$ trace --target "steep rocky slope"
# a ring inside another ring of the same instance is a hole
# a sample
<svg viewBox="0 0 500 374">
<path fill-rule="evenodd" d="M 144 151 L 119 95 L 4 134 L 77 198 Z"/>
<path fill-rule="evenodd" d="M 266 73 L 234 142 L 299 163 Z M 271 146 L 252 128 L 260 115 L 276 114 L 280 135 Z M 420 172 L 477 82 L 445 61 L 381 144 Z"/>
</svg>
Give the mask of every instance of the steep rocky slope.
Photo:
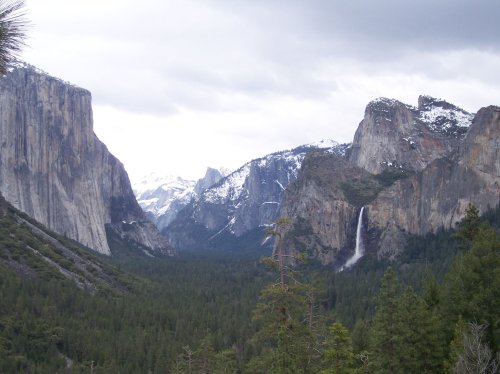
<svg viewBox="0 0 500 374">
<path fill-rule="evenodd" d="M 48 227 L 101 253 L 110 254 L 106 233 L 106 225 L 124 240 L 137 243 L 151 252 L 164 253 L 173 253 L 152 223 L 148 221 L 136 201 L 123 165 L 112 155 L 93 132 L 91 96 L 89 92 L 52 77 L 27 65 L 13 67 L 8 74 L 0 79 L 0 191 L 14 206 Z"/>
<path fill-rule="evenodd" d="M 162 233 L 166 236 L 172 245 L 179 249 L 196 249 L 220 247 L 222 240 L 226 246 L 230 241 L 236 249 L 247 238 L 253 245 L 263 240 L 263 230 L 277 218 L 284 191 L 288 184 L 296 179 L 298 171 L 306 154 L 313 152 L 322 152 L 343 154 L 347 146 L 332 142 L 323 142 L 318 144 L 302 146 L 292 150 L 274 153 L 247 163 L 203 192 L 199 199 L 190 203 Z"/>
<path fill-rule="evenodd" d="M 16 209 L 3 198 L 0 193 L 0 271 L 7 270 L 24 277 L 37 279 L 42 282 L 57 279 L 65 279 L 71 281 L 79 288 L 84 289 L 92 293 L 102 289 L 122 291 L 131 290 L 133 277 L 103 263 L 82 248 L 78 244 L 51 231 L 42 225 Z"/>
<path fill-rule="evenodd" d="M 468 204 L 472 201 L 482 212 L 497 205 L 500 198 L 500 108 L 491 106 L 482 109 L 474 116 L 446 102 L 428 97 L 420 97 L 418 109 L 393 100 L 380 99 L 368 104 L 364 119 L 357 130 L 353 144 L 345 159 L 331 156 L 312 156 L 306 159 L 298 179 L 287 189 L 280 215 L 293 217 L 293 223 L 286 233 L 283 244 L 291 254 L 306 251 L 311 257 L 320 259 L 324 264 L 342 265 L 354 250 L 356 224 L 361 207 L 365 205 L 362 237 L 368 250 L 390 258 L 396 256 L 404 247 L 408 233 L 424 234 L 442 227 L 451 228 L 462 218 Z"/>
</svg>

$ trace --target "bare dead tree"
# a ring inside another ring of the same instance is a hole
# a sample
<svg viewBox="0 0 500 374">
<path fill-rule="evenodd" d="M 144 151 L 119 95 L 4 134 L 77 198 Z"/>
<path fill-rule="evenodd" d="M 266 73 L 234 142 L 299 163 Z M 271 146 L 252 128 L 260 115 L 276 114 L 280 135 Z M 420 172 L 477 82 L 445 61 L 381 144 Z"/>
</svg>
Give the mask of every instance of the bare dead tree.
<svg viewBox="0 0 500 374">
<path fill-rule="evenodd" d="M 500 359 L 494 357 L 490 348 L 482 342 L 486 326 L 475 323 L 469 323 L 468 328 L 463 337 L 463 351 L 459 356 L 453 368 L 453 374 L 497 374 L 500 364 Z"/>
</svg>

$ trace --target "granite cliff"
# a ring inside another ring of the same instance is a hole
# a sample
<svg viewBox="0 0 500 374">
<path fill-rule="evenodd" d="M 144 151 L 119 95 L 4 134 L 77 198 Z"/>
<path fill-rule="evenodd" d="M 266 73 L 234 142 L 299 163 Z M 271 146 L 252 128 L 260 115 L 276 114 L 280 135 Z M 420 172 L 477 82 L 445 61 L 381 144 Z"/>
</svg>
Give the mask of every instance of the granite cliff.
<svg viewBox="0 0 500 374">
<path fill-rule="evenodd" d="M 363 240 L 368 251 L 377 252 L 379 257 L 394 258 L 404 247 L 408 234 L 424 234 L 442 227 L 451 228 L 462 218 L 469 203 L 474 203 L 482 212 L 500 203 L 500 108 L 493 106 L 481 109 L 475 116 L 444 101 L 425 96 L 419 98 L 419 107 L 412 107 L 394 100 L 379 99 L 368 104 L 364 118 L 355 134 L 353 144 L 344 157 L 327 155 L 307 157 L 297 179 L 286 191 L 280 215 L 292 217 L 293 222 L 286 232 L 283 244 L 290 254 L 304 252 L 326 264 L 342 265 L 354 252 L 356 224 L 361 207 L 365 206 L 363 217 Z"/>
<path fill-rule="evenodd" d="M 206 249 L 226 247 L 233 249 L 241 249 L 246 246 L 255 248 L 262 242 L 265 228 L 271 224 L 277 217 L 284 192 L 289 183 L 295 180 L 299 169 L 306 154 L 313 152 L 328 153 L 344 153 L 348 145 L 340 145 L 335 142 L 325 142 L 316 144 L 302 146 L 291 150 L 278 152 L 250 161 L 203 192 L 198 199 L 193 201 L 182 210 L 167 228 L 162 231 L 172 245 L 178 249 Z"/>
<path fill-rule="evenodd" d="M 162 238 L 153 224 L 146 219 L 133 194 L 127 174 L 123 166 L 94 134 L 90 92 L 50 76 L 28 65 L 19 65 L 10 69 L 8 74 L 0 78 L 0 191 L 10 203 L 50 229 L 101 253 L 110 254 L 106 233 L 106 227 L 124 240 L 135 244 L 146 252 L 173 254 L 172 250 Z"/>
</svg>

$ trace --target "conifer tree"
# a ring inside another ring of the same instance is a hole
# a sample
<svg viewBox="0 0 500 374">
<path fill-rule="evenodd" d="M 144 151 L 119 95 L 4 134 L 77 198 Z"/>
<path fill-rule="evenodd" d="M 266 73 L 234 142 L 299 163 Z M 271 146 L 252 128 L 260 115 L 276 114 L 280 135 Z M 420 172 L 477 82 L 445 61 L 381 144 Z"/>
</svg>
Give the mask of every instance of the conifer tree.
<svg viewBox="0 0 500 374">
<path fill-rule="evenodd" d="M 329 328 L 329 333 L 326 341 L 323 361 L 328 368 L 322 371 L 321 374 L 344 374 L 349 372 L 353 362 L 354 356 L 351 341 L 348 330 L 340 323 L 334 323 Z"/>
<path fill-rule="evenodd" d="M 479 212 L 476 206 L 471 203 L 467 207 L 465 216 L 459 224 L 458 228 L 454 236 L 460 241 L 463 248 L 469 248 L 477 234 L 481 223 Z"/>
<path fill-rule="evenodd" d="M 450 331 L 460 316 L 467 322 L 476 322 L 486 327 L 485 336 L 486 341 L 494 351 L 498 351 L 500 340 L 500 293 L 500 238 L 497 232 L 487 223 L 482 223 L 478 228 L 471 242 L 472 247 L 468 252 L 458 255 L 453 264 L 451 269 L 447 275 L 443 293 L 442 318 L 451 323 Z"/>
<path fill-rule="evenodd" d="M 371 360 L 372 372 L 377 373 L 403 373 L 401 343 L 402 335 L 399 317 L 399 282 L 393 269 L 389 267 L 383 276 L 377 301 L 377 307 L 372 330 L 371 341 Z"/>
<path fill-rule="evenodd" d="M 27 23 L 28 23 L 25 18 L 24 5 L 24 1 L 20 0 L 0 0 L 0 74 L 5 74 L 8 66 L 16 57 L 25 43 Z"/>
<path fill-rule="evenodd" d="M 466 327 L 465 323 L 460 316 L 459 319 L 455 325 L 453 338 L 450 344 L 449 354 L 448 358 L 444 362 L 444 372 L 447 374 L 453 374 L 453 367 L 457 361 L 459 356 L 463 353 L 463 337 L 466 331 Z"/>
<path fill-rule="evenodd" d="M 401 335 L 401 363 L 406 373 L 434 373 L 442 371 L 442 365 L 443 357 L 438 332 L 438 326 L 437 322 L 423 300 L 418 297 L 411 288 L 407 288 L 400 298 L 399 315 L 399 319 Z"/>
<path fill-rule="evenodd" d="M 298 274 L 287 264 L 291 263 L 290 258 L 286 255 L 281 241 L 283 232 L 290 223 L 289 219 L 281 218 L 275 222 L 275 228 L 267 233 L 277 238 L 277 249 L 273 258 L 264 258 L 264 262 L 272 268 L 276 269 L 278 273 L 278 279 L 263 289 L 260 296 L 260 300 L 254 312 L 254 319 L 260 326 L 259 330 L 254 337 L 254 341 L 259 342 L 262 350 L 260 355 L 252 358 L 247 367 L 248 372 L 255 373 L 274 373 L 278 374 L 309 373 L 315 372 L 312 357 L 315 344 L 313 335 L 309 327 L 307 315 L 308 307 L 306 296 L 307 287 L 299 281 Z"/>
</svg>

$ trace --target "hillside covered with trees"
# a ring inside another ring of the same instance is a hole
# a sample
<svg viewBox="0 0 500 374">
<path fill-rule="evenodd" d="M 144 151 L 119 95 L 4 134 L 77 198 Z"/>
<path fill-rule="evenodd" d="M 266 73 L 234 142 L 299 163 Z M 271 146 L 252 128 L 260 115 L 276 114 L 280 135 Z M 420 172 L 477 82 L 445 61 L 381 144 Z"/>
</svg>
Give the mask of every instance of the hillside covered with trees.
<svg viewBox="0 0 500 374">
<path fill-rule="evenodd" d="M 24 225 L 13 222 L 8 212 L 2 218 L 0 285 L 0 372 L 37 372 L 152 373 L 333 373 L 356 372 L 432 373 L 451 372 L 478 361 L 493 374 L 499 342 L 500 239 L 498 233 L 500 209 L 493 210 L 481 220 L 472 206 L 457 232 L 442 232 L 414 238 L 411 245 L 399 259 L 391 263 L 380 261 L 368 254 L 351 270 L 336 273 L 313 263 L 304 263 L 292 269 L 279 262 L 279 257 L 260 259 L 255 253 L 231 255 L 227 252 L 204 254 L 187 254 L 181 258 L 150 259 L 129 253 L 112 259 L 85 254 L 120 279 L 124 287 L 98 286 L 94 291 L 78 287 L 73 280 L 63 277 L 53 264 L 36 261 L 37 254 L 25 248 L 43 246 L 48 253 L 51 243 L 40 243 Z"/>
</svg>

